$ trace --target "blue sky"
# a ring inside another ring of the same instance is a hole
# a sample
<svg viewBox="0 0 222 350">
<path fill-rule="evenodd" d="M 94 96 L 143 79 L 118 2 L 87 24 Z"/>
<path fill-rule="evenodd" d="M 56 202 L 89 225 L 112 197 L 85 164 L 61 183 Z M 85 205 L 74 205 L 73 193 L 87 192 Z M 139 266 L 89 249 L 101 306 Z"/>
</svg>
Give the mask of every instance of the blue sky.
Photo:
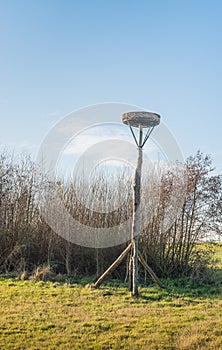
<svg viewBox="0 0 222 350">
<path fill-rule="evenodd" d="M 218 173 L 222 173 L 222 143 L 221 139 L 222 117 L 222 2 L 218 0 L 190 0 L 186 1 L 160 0 L 117 1 L 25 0 L 0 0 L 0 119 L 1 123 L 0 144 L 35 151 L 47 132 L 61 117 L 75 109 L 96 103 L 115 101 L 138 105 L 146 109 L 160 113 L 164 122 L 175 136 L 185 157 L 194 154 L 199 149 L 205 153 L 211 154 Z"/>
</svg>

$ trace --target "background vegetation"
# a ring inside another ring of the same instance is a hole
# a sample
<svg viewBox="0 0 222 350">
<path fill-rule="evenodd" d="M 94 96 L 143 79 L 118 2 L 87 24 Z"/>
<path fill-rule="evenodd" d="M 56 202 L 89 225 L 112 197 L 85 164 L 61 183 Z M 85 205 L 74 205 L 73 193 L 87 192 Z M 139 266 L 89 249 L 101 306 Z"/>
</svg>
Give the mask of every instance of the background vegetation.
<svg viewBox="0 0 222 350">
<path fill-rule="evenodd" d="M 59 179 L 53 182 L 39 174 L 34 164 L 28 156 L 22 156 L 14 158 L 12 154 L 4 152 L 0 156 L 0 272 L 7 275 L 13 273 L 24 278 L 34 274 L 51 277 L 59 273 L 78 277 L 99 275 L 119 254 L 126 245 L 104 249 L 91 249 L 78 246 L 67 241 L 55 234 L 42 218 L 39 208 L 39 194 L 43 189 L 46 194 L 46 205 L 50 206 L 50 194 L 52 190 L 57 192 L 65 204 L 68 211 L 78 220 L 89 226 L 114 225 L 128 218 L 131 214 L 131 181 L 125 181 L 126 176 L 120 174 L 110 177 L 105 176 L 101 173 L 92 181 L 90 194 L 86 189 L 85 185 L 79 178 L 71 182 Z M 143 182 L 143 204 L 142 231 L 140 237 L 140 248 L 146 261 L 160 277 L 176 277 L 191 276 L 196 279 L 203 280 L 209 277 L 209 266 L 213 264 L 212 255 L 212 245 L 204 249 L 198 243 L 207 239 L 219 239 L 221 232 L 222 202 L 222 177 L 212 174 L 212 166 L 210 158 L 198 152 L 195 156 L 187 159 L 185 165 L 178 165 L 167 169 L 159 168 L 149 178 L 145 176 Z M 80 195 L 83 203 L 92 203 L 99 198 L 101 204 L 106 210 L 117 204 L 119 208 L 110 214 L 102 214 L 93 212 L 80 204 Z M 115 272 L 113 276 L 123 280 L 127 278 L 128 262 L 124 261 Z M 149 278 L 141 268 L 140 275 L 141 282 Z"/>
</svg>

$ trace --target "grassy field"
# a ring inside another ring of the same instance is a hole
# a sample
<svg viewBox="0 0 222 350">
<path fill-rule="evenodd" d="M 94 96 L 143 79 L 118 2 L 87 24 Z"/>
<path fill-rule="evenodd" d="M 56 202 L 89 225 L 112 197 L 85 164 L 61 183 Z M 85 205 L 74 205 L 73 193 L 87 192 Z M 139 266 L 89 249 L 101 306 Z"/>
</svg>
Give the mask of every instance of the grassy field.
<svg viewBox="0 0 222 350">
<path fill-rule="evenodd" d="M 0 310 L 1 314 L 0 323 L 0 350 L 13 349 L 68 349 L 144 349 L 148 350 L 161 349 L 179 349 L 183 350 L 210 349 L 218 350 L 222 348 L 222 276 L 221 271 L 217 270 L 217 281 L 208 285 L 196 285 L 188 279 L 167 280 L 167 290 L 161 290 L 153 285 L 140 288 L 141 296 L 138 300 L 131 298 L 125 286 L 119 285 L 113 281 L 97 290 L 93 289 L 83 280 L 76 283 L 64 282 L 41 282 L 22 281 L 0 277 Z M 218 249 L 217 255 L 221 257 Z"/>
</svg>

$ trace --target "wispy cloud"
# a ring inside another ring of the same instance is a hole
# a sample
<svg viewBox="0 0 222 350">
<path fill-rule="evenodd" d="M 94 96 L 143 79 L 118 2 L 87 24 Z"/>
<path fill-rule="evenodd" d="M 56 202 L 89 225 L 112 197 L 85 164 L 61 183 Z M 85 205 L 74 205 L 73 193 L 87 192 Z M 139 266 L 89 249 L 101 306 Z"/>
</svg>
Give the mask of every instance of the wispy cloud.
<svg viewBox="0 0 222 350">
<path fill-rule="evenodd" d="M 28 153 L 33 154 L 37 151 L 38 147 L 38 145 L 37 144 L 33 144 L 27 141 L 23 141 L 19 143 L 12 143 L 4 144 L 0 144 L 0 147 L 1 151 L 7 150 L 7 151 L 15 153 Z"/>
<path fill-rule="evenodd" d="M 48 116 L 51 118 L 56 118 L 61 116 L 63 114 L 59 111 L 55 111 L 48 113 Z"/>
</svg>

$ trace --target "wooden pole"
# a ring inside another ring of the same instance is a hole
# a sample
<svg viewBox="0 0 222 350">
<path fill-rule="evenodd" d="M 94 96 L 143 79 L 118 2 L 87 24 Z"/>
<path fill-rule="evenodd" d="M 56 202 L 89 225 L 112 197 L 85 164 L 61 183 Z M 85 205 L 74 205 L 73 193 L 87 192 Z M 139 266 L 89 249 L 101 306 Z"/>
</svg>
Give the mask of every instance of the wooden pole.
<svg viewBox="0 0 222 350">
<path fill-rule="evenodd" d="M 139 250 L 138 255 L 138 257 L 140 262 L 148 273 L 149 273 L 151 277 L 157 284 L 160 288 L 166 288 L 161 282 L 155 273 L 148 264 L 147 264 Z"/>
<path fill-rule="evenodd" d="M 127 255 L 131 248 L 131 242 L 127 247 L 115 261 L 110 266 L 99 278 L 95 283 L 93 286 L 94 288 L 98 288 L 103 282 L 108 275 L 112 273 L 122 261 L 126 255 Z"/>
<path fill-rule="evenodd" d="M 138 148 L 138 156 L 137 165 L 135 173 L 133 188 L 133 217 L 132 230 L 131 239 L 133 256 L 132 259 L 132 296 L 137 297 L 139 296 L 138 287 L 138 253 L 139 237 L 140 215 L 140 201 L 141 181 L 142 159 L 142 138 L 143 134 L 141 125 L 139 125 Z"/>
<path fill-rule="evenodd" d="M 132 278 L 133 262 L 133 257 L 132 244 L 131 246 L 131 250 L 129 256 L 128 274 L 128 288 L 131 293 L 133 289 Z"/>
<path fill-rule="evenodd" d="M 138 259 L 144 267 L 146 271 L 150 274 L 153 279 L 161 288 L 165 288 L 153 271 L 147 264 L 139 251 L 139 239 L 140 217 L 140 211 L 141 189 L 141 180 L 142 164 L 143 160 L 142 151 L 143 146 L 148 138 L 150 134 L 153 129 L 149 132 L 143 142 L 143 129 L 142 125 L 139 125 L 138 143 L 133 132 L 131 127 L 132 133 L 138 147 L 138 156 L 134 179 L 133 188 L 133 215 L 131 237 L 131 243 L 127 247 L 105 272 L 101 275 L 93 286 L 94 288 L 98 288 L 103 282 L 108 275 L 113 272 L 122 261 L 129 251 L 131 251 L 130 255 L 129 268 L 129 289 L 131 292 L 132 296 L 137 297 L 139 296 L 138 287 Z"/>
</svg>

